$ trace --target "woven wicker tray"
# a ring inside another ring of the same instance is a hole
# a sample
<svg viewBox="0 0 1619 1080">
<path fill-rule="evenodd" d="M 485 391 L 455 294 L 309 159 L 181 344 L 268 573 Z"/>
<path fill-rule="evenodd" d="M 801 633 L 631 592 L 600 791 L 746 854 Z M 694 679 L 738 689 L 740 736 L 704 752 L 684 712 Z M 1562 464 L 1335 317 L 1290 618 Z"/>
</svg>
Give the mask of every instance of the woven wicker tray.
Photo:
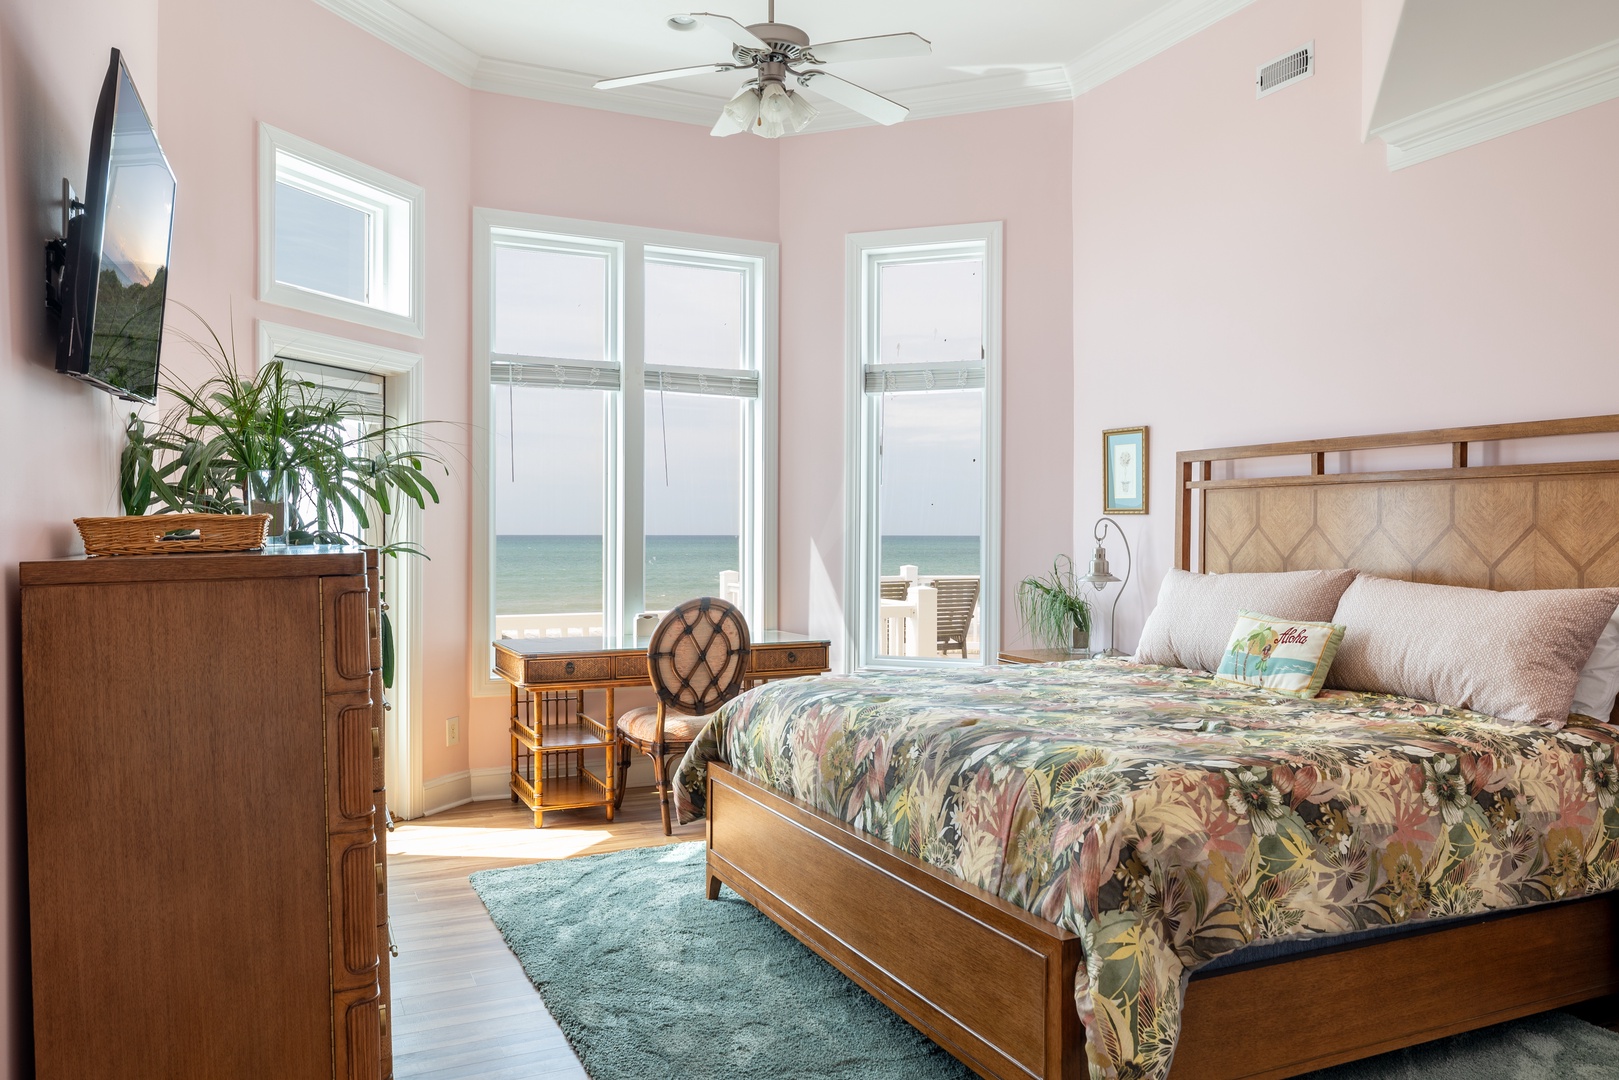
<svg viewBox="0 0 1619 1080">
<path fill-rule="evenodd" d="M 73 519 L 88 555 L 123 555 L 245 551 L 259 548 L 265 545 L 271 515 L 185 514 L 156 515 Z M 196 536 L 164 539 L 165 534 L 195 530 Z"/>
</svg>

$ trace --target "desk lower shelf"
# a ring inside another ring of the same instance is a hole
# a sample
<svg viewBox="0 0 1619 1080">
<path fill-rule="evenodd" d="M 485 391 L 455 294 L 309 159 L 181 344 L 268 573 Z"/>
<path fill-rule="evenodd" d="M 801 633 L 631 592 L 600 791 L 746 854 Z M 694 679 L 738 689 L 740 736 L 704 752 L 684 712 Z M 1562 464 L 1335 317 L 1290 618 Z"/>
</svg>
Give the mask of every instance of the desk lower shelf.
<svg viewBox="0 0 1619 1080">
<path fill-rule="evenodd" d="M 511 747 L 511 769 L 509 785 L 512 799 L 533 811 L 536 828 L 542 826 L 545 811 L 602 807 L 609 822 L 613 820 L 618 746 L 611 720 L 599 721 L 576 710 L 581 701 L 577 691 L 564 695 L 560 701 L 512 687 L 509 732 Z M 609 718 L 612 705 L 609 697 L 607 704 Z"/>
</svg>

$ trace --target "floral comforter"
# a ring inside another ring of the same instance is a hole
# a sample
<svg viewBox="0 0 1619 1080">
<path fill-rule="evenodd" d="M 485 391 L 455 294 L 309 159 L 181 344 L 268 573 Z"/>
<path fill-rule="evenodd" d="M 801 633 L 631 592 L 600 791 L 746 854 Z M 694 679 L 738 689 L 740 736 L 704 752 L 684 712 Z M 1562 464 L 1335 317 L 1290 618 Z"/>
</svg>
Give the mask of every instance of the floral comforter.
<svg viewBox="0 0 1619 1080">
<path fill-rule="evenodd" d="M 1535 904 L 1619 887 L 1619 774 L 1613 757 L 1619 729 L 1593 722 L 1556 732 L 1408 699 L 1331 690 L 1311 702 L 1283 698 L 1178 669 L 1094 660 L 997 672 L 887 673 L 821 677 L 764 685 L 720 710 L 680 765 L 676 797 L 682 821 L 702 816 L 707 762 L 717 760 L 1082 936 L 1086 961 L 1074 987 L 1093 1078 L 1161 1078 L 1170 1070 L 1187 978 L 1198 965 L 1257 940 L 1330 933 Z"/>
</svg>

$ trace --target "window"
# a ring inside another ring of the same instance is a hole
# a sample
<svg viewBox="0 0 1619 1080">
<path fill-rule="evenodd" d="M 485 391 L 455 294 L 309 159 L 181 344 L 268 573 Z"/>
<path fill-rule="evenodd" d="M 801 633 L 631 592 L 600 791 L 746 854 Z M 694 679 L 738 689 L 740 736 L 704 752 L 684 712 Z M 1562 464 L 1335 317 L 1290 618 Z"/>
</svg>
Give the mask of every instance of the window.
<svg viewBox="0 0 1619 1080">
<path fill-rule="evenodd" d="M 999 543 L 1000 225 L 991 224 L 850 236 L 848 244 L 850 412 L 848 539 L 845 582 L 851 639 L 848 654 L 856 665 L 992 662 L 998 645 Z"/>
<path fill-rule="evenodd" d="M 760 630 L 774 621 L 774 507 L 763 478 L 771 474 L 774 369 L 775 245 L 479 210 L 477 216 L 475 353 L 484 378 L 473 428 L 489 441 L 478 459 L 488 473 L 479 485 L 478 595 L 486 637 L 617 637 L 646 630 L 657 616 L 687 598 L 711 594 L 735 601 Z M 475 676 L 492 693 L 487 655 L 480 649 Z"/>
<path fill-rule="evenodd" d="M 423 189 L 264 124 L 260 129 L 260 297 L 266 301 L 415 336 L 423 336 L 424 202 Z"/>
<path fill-rule="evenodd" d="M 361 396 L 398 423 L 412 423 L 424 419 L 424 380 L 420 355 L 261 320 L 258 324 L 258 364 L 279 360 L 327 393 Z M 384 559 L 380 568 L 396 641 L 396 676 L 394 686 L 386 695 L 392 707 L 386 714 L 388 727 L 386 768 L 390 806 L 398 817 L 416 816 L 427 803 L 422 781 L 423 721 L 423 559 L 408 557 Z M 384 536 L 388 541 L 421 544 L 423 510 L 403 501 L 386 522 Z"/>
</svg>

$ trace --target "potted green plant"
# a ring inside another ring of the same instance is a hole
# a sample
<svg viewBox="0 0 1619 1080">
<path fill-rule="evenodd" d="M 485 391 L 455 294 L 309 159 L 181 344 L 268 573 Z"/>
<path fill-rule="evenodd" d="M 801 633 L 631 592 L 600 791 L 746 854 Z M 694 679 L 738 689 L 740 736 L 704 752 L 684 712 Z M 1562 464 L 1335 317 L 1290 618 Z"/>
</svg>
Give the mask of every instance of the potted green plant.
<svg viewBox="0 0 1619 1080">
<path fill-rule="evenodd" d="M 1088 648 L 1092 613 L 1090 604 L 1083 598 L 1082 586 L 1073 571 L 1071 560 L 1065 555 L 1057 555 L 1049 575 L 1025 577 L 1017 586 L 1017 599 L 1021 622 L 1037 643 L 1053 649 L 1070 648 L 1077 652 Z"/>
<path fill-rule="evenodd" d="M 175 403 L 153 424 L 131 414 L 120 469 L 120 495 L 126 515 L 179 512 L 272 514 L 272 537 L 286 544 L 364 544 L 375 512 L 387 517 L 402 500 L 421 507 L 440 498 L 426 470 L 429 464 L 443 466 L 437 454 L 425 446 L 420 423 L 398 424 L 348 395 L 326 393 L 274 360 L 250 375 L 239 368 L 232 353 L 210 328 L 206 340 L 177 334 L 208 357 L 213 371 L 199 383 L 167 382 L 162 389 Z M 424 555 L 419 545 L 385 538 L 379 549 L 384 555 Z M 384 659 L 391 657 L 391 629 L 384 620 Z M 392 683 L 390 664 L 385 663 L 385 682 Z"/>
</svg>

